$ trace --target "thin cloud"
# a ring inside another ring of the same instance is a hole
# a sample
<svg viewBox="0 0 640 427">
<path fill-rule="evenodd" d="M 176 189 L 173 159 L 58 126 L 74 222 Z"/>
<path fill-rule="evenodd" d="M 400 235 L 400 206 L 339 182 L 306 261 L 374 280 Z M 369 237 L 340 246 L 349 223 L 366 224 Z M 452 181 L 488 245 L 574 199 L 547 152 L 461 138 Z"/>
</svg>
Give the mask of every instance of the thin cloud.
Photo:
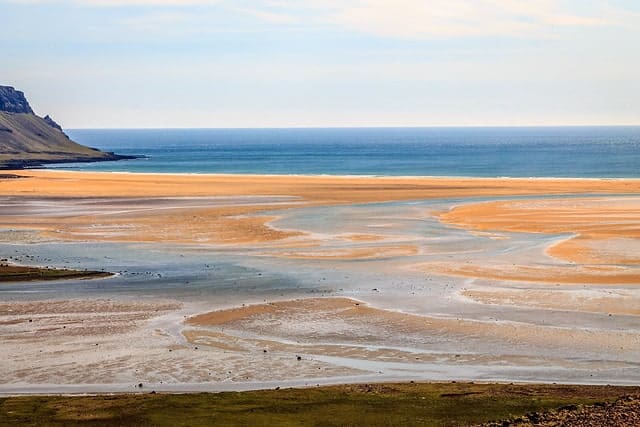
<svg viewBox="0 0 640 427">
<path fill-rule="evenodd" d="M 141 6 L 161 6 L 184 7 L 198 5 L 212 5 L 220 3 L 220 0 L 4 0 L 4 2 L 23 4 L 51 4 L 60 3 L 73 4 L 87 6 L 112 7 Z"/>
<path fill-rule="evenodd" d="M 260 21 L 283 26 L 292 25 L 322 26 L 343 30 L 368 34 L 381 37 L 408 39 L 432 39 L 493 36 L 546 38 L 566 28 L 624 25 L 620 18 L 628 11 L 614 9 L 606 0 L 597 0 L 586 6 L 566 0 L 341 0 L 153 0 L 7 0 L 16 3 L 64 3 L 87 6 L 106 7 L 121 7 L 136 6 L 188 8 L 195 6 L 214 6 L 222 8 L 228 12 L 249 15 Z"/>
<path fill-rule="evenodd" d="M 299 18 L 293 15 L 285 13 L 278 11 L 267 10 L 261 9 L 239 8 L 240 9 L 233 9 L 238 12 L 251 15 L 257 18 L 262 21 L 270 23 L 281 24 L 293 24 L 299 22 Z"/>
<path fill-rule="evenodd" d="M 433 0 L 428 2 L 417 0 L 396 0 L 392 3 L 384 0 L 368 0 L 348 3 L 329 17 L 332 22 L 346 28 L 376 35 L 411 39 L 486 36 L 547 36 L 550 31 L 565 27 L 606 25 L 608 22 L 601 18 L 570 13 L 557 6 L 558 2 L 544 1 L 535 2 L 511 0 Z"/>
</svg>

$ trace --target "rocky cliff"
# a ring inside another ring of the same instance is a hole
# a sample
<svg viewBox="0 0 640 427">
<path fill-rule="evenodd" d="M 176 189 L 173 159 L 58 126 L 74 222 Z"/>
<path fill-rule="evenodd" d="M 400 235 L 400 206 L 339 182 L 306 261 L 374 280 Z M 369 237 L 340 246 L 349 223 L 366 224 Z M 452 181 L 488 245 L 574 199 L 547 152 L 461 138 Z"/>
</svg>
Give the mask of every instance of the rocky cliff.
<svg viewBox="0 0 640 427">
<path fill-rule="evenodd" d="M 13 87 L 7 86 L 0 86 L 0 111 L 15 113 L 35 114 L 34 113 L 25 97 L 23 92 L 15 90 Z"/>
<path fill-rule="evenodd" d="M 75 143 L 63 132 L 61 127 L 48 115 L 42 118 L 34 113 L 23 93 L 8 86 L 0 86 L 0 169 L 8 169 L 42 165 L 47 163 L 88 162 L 126 159 L 131 157 L 101 151 Z"/>
</svg>

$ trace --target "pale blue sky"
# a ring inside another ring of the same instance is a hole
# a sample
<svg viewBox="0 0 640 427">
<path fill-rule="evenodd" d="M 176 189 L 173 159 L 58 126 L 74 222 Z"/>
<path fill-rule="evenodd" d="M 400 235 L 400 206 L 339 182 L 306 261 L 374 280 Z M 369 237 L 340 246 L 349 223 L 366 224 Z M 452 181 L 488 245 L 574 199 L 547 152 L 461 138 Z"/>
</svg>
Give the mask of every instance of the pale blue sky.
<svg viewBox="0 0 640 427">
<path fill-rule="evenodd" d="M 0 0 L 0 21 L 2 25 L 0 81 L 25 91 L 37 113 L 50 114 L 66 127 L 230 127 L 508 125 L 609 124 L 640 124 L 640 3 L 636 0 L 531 1 L 511 0 L 245 0 Z"/>
</svg>

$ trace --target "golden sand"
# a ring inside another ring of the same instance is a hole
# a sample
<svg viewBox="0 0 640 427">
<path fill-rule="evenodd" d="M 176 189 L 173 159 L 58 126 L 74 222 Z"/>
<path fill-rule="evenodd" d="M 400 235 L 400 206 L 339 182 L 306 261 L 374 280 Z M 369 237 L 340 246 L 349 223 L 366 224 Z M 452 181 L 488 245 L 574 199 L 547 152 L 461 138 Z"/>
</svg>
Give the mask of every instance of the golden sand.
<svg viewBox="0 0 640 427">
<path fill-rule="evenodd" d="M 384 237 L 379 235 L 367 234 L 351 234 L 342 236 L 345 239 L 350 241 L 359 242 L 365 242 L 378 241 L 383 239 Z"/>
<path fill-rule="evenodd" d="M 192 175 L 109 173 L 30 170 L 12 172 L 30 178 L 20 179 L 0 180 L 0 195 L 18 195 L 72 197 L 112 197 L 209 196 L 282 195 L 297 196 L 309 201 L 320 201 L 324 203 L 351 203 L 467 196 L 588 193 L 640 193 L 640 179 L 619 180 L 587 179 L 462 178 L 400 177 L 281 176 L 273 175 Z"/>
<path fill-rule="evenodd" d="M 347 298 L 307 298 L 309 299 L 290 300 L 264 304 L 256 304 L 211 312 L 194 316 L 188 319 L 186 323 L 190 325 L 210 326 L 215 325 L 220 325 L 243 319 L 250 318 L 257 315 L 275 315 L 282 314 L 292 311 L 307 311 L 311 312 L 340 310 L 360 306 L 360 302 Z"/>
<path fill-rule="evenodd" d="M 552 256 L 558 258 L 586 264 L 597 264 L 606 263 L 618 265 L 631 265 L 640 266 L 640 237 L 636 236 L 622 237 L 608 237 L 603 235 L 593 234 L 588 234 L 577 236 L 559 243 L 548 248 L 547 253 Z"/>
<path fill-rule="evenodd" d="M 576 236 L 559 243 L 549 248 L 547 253 L 563 260 L 580 264 L 613 264 L 640 265 L 640 197 L 623 197 L 537 200 L 500 201 L 463 205 L 439 216 L 442 221 L 451 225 L 479 231 L 501 231 L 543 233 L 572 233 Z"/>
<path fill-rule="evenodd" d="M 405 244 L 403 245 L 377 245 L 373 247 L 336 249 L 326 250 L 300 251 L 292 251 L 280 252 L 273 255 L 279 257 L 293 259 L 337 260 L 374 259 L 380 259 L 404 256 L 412 256 L 418 254 L 420 249 L 415 245 Z"/>
<path fill-rule="evenodd" d="M 208 333 L 212 329 L 220 333 L 224 327 L 224 334 L 232 338 L 234 331 L 261 335 L 268 323 L 269 336 L 290 342 L 294 341 L 302 345 L 323 344 L 329 339 L 339 342 L 364 344 L 382 342 L 388 334 L 410 340 L 438 336 L 464 340 L 468 339 L 497 340 L 503 342 L 521 342 L 546 346 L 619 352 L 636 351 L 640 348 L 640 342 L 636 333 L 632 331 L 595 331 L 581 329 L 554 327 L 551 334 L 546 326 L 499 321 L 499 319 L 485 321 L 432 317 L 376 308 L 354 299 L 329 297 L 281 301 L 210 312 L 191 317 L 186 322 L 189 326 L 202 328 Z M 314 324 L 337 325 L 334 329 L 330 327 L 318 330 Z M 201 333 L 193 330 L 188 337 L 194 339 Z M 223 335 L 217 335 L 214 341 L 225 340 Z M 294 329 L 289 325 L 298 325 Z"/>
<path fill-rule="evenodd" d="M 253 206 L 237 207 L 201 208 L 179 208 L 160 212 L 148 211 L 125 215 L 75 216 L 59 220 L 54 224 L 55 230 L 48 228 L 44 236 L 68 240 L 91 240 L 147 242 L 186 243 L 254 243 L 274 241 L 303 234 L 298 232 L 279 231 L 266 225 L 276 217 L 262 216 L 243 216 L 248 214 L 260 212 L 268 208 Z M 37 220 L 31 223 L 39 225 Z"/>
<path fill-rule="evenodd" d="M 44 171 L 18 171 L 30 178 L 0 180 L 0 196 L 19 196 L 76 198 L 85 197 L 147 197 L 256 196 L 298 196 L 300 203 L 197 207 L 177 204 L 161 210 L 139 209 L 93 213 L 25 214 L 0 216 L 0 228 L 40 230 L 43 235 L 58 239 L 265 245 L 263 253 L 273 256 L 308 257 L 334 260 L 416 254 L 417 247 L 373 234 L 336 235 L 332 238 L 359 242 L 349 249 L 326 248 L 298 230 L 278 230 L 268 224 L 277 217 L 277 210 L 305 206 L 476 196 L 585 194 L 581 199 L 479 203 L 461 206 L 441 215 L 444 222 L 495 238 L 501 238 L 500 232 L 570 233 L 576 235 L 548 249 L 549 254 L 574 265 L 536 259 L 525 265 L 507 265 L 504 259 L 484 265 L 445 263 L 422 264 L 421 268 L 448 274 L 543 283 L 638 284 L 639 196 L 600 198 L 588 194 L 640 193 L 640 180 L 504 179 L 321 177 L 201 175 L 157 175 Z M 148 321 L 179 306 L 130 306 L 108 303 L 93 307 L 70 302 L 52 304 L 10 303 L 0 306 L 0 325 L 3 329 L 5 353 L 13 357 L 0 372 L 12 381 L 109 383 L 126 368 L 126 381 L 145 375 L 155 381 L 166 380 L 198 382 L 303 377 L 355 374 L 353 369 L 304 360 L 292 375 L 289 353 L 280 358 L 263 357 L 263 351 L 301 352 L 379 360 L 409 361 L 418 357 L 412 352 L 388 348 L 390 340 L 407 347 L 428 348 L 428 341 L 495 344 L 497 348 L 525 345 L 533 349 L 569 349 L 576 352 L 623 355 L 631 359 L 640 349 L 640 338 L 635 330 L 552 326 L 499 319 L 465 319 L 425 316 L 377 308 L 349 298 L 312 298 L 239 307 L 196 315 L 186 320 L 183 335 L 188 342 L 144 336 L 156 333 L 140 328 Z M 635 297 L 580 297 L 552 292 L 556 287 L 538 287 L 546 293 L 524 293 L 501 289 L 491 292 L 469 291 L 466 296 L 484 304 L 528 305 L 539 308 L 638 315 Z M 496 363 L 495 357 L 488 353 L 472 355 L 421 355 L 423 360 L 453 357 L 459 362 Z M 40 355 L 40 348 L 54 340 L 66 351 L 63 365 L 58 354 Z M 498 361 L 527 365 L 522 355 L 504 355 Z M 27 359 L 40 361 L 35 367 L 22 361 Z M 162 322 L 181 322 L 182 316 L 166 320 Z M 123 351 L 122 336 L 128 337 L 127 348 Z M 606 360 L 607 370 L 618 362 Z M 102 337 L 98 347 L 92 337 Z M 78 338 L 70 348 L 70 336 Z M 152 352 L 148 344 L 158 341 Z M 78 354 L 86 359 L 80 364 Z"/>
<path fill-rule="evenodd" d="M 322 205 L 446 197 L 588 193 L 640 193 L 640 180 L 552 179 L 416 178 L 285 176 L 143 174 L 44 171 L 18 171 L 29 178 L 0 180 L 0 195 L 12 196 L 101 197 L 280 196 L 297 196 L 305 205 Z M 565 283 L 639 283 L 637 272 L 607 271 L 583 264 L 640 265 L 640 248 L 640 197 L 623 197 L 503 201 L 463 205 L 440 215 L 441 221 L 480 233 L 492 232 L 491 238 L 501 238 L 499 231 L 554 233 L 573 233 L 577 236 L 547 249 L 550 255 L 579 265 L 573 269 L 551 266 L 525 266 L 509 269 L 444 264 L 424 266 L 441 273 L 484 278 Z M 268 224 L 275 216 L 259 216 L 261 212 L 300 206 L 292 204 L 201 207 L 181 207 L 177 201 L 174 209 L 142 209 L 96 215 L 71 214 L 61 217 L 25 215 L 0 218 L 0 227 L 40 230 L 43 236 L 54 239 L 184 243 L 239 243 L 248 244 L 269 243 L 294 248 L 277 256 L 304 259 L 365 259 L 413 255 L 418 252 L 414 245 L 387 245 L 377 242 L 382 236 L 370 235 L 349 235 L 345 239 L 370 243 L 369 247 L 340 250 L 300 250 L 315 245 L 311 239 L 298 240 L 293 243 L 276 243 L 288 238 L 303 236 L 300 231 L 275 229 Z"/>
<path fill-rule="evenodd" d="M 628 268 L 623 266 L 605 265 L 559 265 L 549 264 L 545 265 L 535 264 L 528 265 L 518 264 L 504 264 L 496 263 L 479 265 L 467 263 L 463 263 L 459 262 L 431 262 L 418 264 L 412 268 L 439 274 L 472 278 L 478 278 L 505 281 L 528 282 L 551 284 L 578 284 L 611 285 L 640 284 L 640 270 Z"/>
<path fill-rule="evenodd" d="M 604 236 L 640 237 L 640 197 L 628 196 L 630 197 L 586 198 L 566 198 L 496 201 L 462 205 L 440 215 L 441 220 L 450 224 L 486 231 L 502 230 L 507 231 L 542 233 L 574 233 Z"/>
<path fill-rule="evenodd" d="M 490 195 L 563 194 L 568 193 L 640 193 L 640 180 L 534 179 L 433 178 L 286 176 L 230 175 L 193 175 L 102 173 L 32 170 L 14 172 L 28 178 L 0 180 L 0 195 L 9 196 L 66 197 L 190 197 L 213 196 L 295 196 L 308 205 L 322 205 Z M 273 229 L 266 224 L 274 217 L 246 216 L 268 210 L 283 209 L 293 206 L 282 205 L 276 206 L 243 205 L 231 207 L 187 208 L 161 211 L 147 210 L 132 211 L 125 214 L 79 215 L 51 218 L 28 215 L 1 219 L 0 227 L 41 230 L 48 237 L 71 240 L 96 240 L 197 243 L 249 243 L 270 242 L 296 236 L 301 233 Z M 352 236 L 356 240 L 375 240 L 375 236 Z"/>
<path fill-rule="evenodd" d="M 166 301 L 153 301 L 137 302 L 99 299 L 95 300 L 74 299 L 70 300 L 18 301 L 0 303 L 0 351 L 4 359 L 0 366 L 0 375 L 4 385 L 19 384 L 71 384 L 75 385 L 128 383 L 133 387 L 140 382 L 147 383 L 212 383 L 226 381 L 269 381 L 318 376 L 338 377 L 363 373 L 357 370 L 311 360 L 299 361 L 292 370 L 291 362 L 295 355 L 286 354 L 263 356 L 263 342 L 256 341 L 247 353 L 244 341 L 232 337 L 218 340 L 218 347 L 214 346 L 216 337 L 211 334 L 206 344 L 212 348 L 203 348 L 204 332 L 186 343 L 173 329 L 179 327 L 183 316 L 177 311 L 185 308 L 180 303 Z M 189 332 L 185 330 L 185 337 L 190 338 Z"/>
<path fill-rule="evenodd" d="M 463 291 L 462 295 L 484 304 L 508 305 L 531 308 L 533 307 L 554 310 L 567 310 L 591 313 L 604 313 L 635 316 L 640 316 L 640 299 L 636 293 L 620 290 L 615 292 L 589 291 L 583 293 L 579 291 L 551 289 L 546 288 L 536 289 L 501 288 L 481 288 Z"/>
</svg>

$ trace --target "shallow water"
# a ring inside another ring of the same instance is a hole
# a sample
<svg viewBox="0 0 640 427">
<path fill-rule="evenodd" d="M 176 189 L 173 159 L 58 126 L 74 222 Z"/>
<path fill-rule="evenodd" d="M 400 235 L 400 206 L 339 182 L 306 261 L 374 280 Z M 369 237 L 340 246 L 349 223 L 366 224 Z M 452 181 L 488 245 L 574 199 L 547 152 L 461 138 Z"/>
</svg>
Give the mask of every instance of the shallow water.
<svg viewBox="0 0 640 427">
<path fill-rule="evenodd" d="M 184 309 L 144 330 L 151 347 L 158 345 L 158 356 L 139 355 L 115 370 L 125 372 L 138 358 L 167 357 L 161 350 L 169 343 L 185 346 L 181 322 L 186 315 L 228 307 L 304 297 L 342 296 L 364 301 L 377 308 L 423 316 L 440 325 L 435 329 L 405 330 L 402 322 L 382 322 L 380 317 L 354 322 L 317 316 L 307 318 L 285 317 L 223 329 L 227 340 L 244 340 L 250 344 L 264 339 L 305 354 L 310 362 L 341 370 L 332 375 L 289 372 L 284 364 L 272 369 L 280 384 L 299 384 L 301 374 L 315 382 L 346 382 L 367 379 L 483 379 L 487 380 L 627 383 L 640 381 L 640 319 L 636 316 L 578 311 L 569 303 L 552 310 L 525 303 L 487 304 L 462 296 L 464 289 L 494 290 L 503 287 L 515 292 L 545 289 L 552 295 L 587 298 L 591 296 L 640 301 L 640 294 L 634 285 L 549 285 L 446 276 L 414 269 L 415 264 L 430 261 L 556 265 L 562 262 L 544 255 L 545 247 L 566 235 L 523 233 L 476 234 L 443 225 L 429 213 L 447 209 L 463 200 L 433 200 L 330 207 L 302 207 L 278 211 L 277 228 L 303 230 L 316 245 L 309 247 L 284 247 L 265 245 L 182 245 L 126 243 L 74 243 L 51 241 L 0 243 L 0 253 L 22 263 L 71 268 L 105 269 L 119 274 L 108 279 L 0 284 L 0 302 L 108 299 L 127 301 L 171 300 L 184 304 Z M 233 370 L 244 369 L 246 379 L 234 379 L 234 387 L 219 379 L 203 385 L 194 361 L 180 368 L 181 380 L 168 381 L 167 388 L 208 389 L 251 388 L 266 384 L 257 371 L 265 369 L 261 351 L 218 353 L 212 350 L 198 354 L 212 365 L 221 357 L 234 357 Z M 416 253 L 351 259 L 330 258 L 337 253 L 374 246 L 414 245 Z M 35 214 L 50 215 L 66 211 L 67 199 L 29 200 Z M 394 360 L 367 356 L 372 350 L 399 351 Z M 331 355 L 312 349 L 328 345 L 341 346 L 343 355 Z M 350 235 L 380 235 L 383 240 L 351 240 Z M 76 209 L 93 208 L 101 201 L 86 201 Z M 158 365 L 170 371 L 173 361 L 158 359 Z M 7 391 L 18 386 L 15 379 L 2 385 Z M 116 383 L 103 386 L 102 390 L 121 387 Z M 192 204 L 194 200 L 174 200 L 170 202 Z M 57 367 L 56 355 L 46 361 Z M 20 365 L 18 356 L 7 369 Z M 162 376 L 150 373 L 145 382 Z M 416 362 L 414 353 L 425 359 Z M 1 202 L 8 206 L 13 202 L 7 199 Z M 620 341 L 627 348 L 614 347 Z"/>
</svg>

